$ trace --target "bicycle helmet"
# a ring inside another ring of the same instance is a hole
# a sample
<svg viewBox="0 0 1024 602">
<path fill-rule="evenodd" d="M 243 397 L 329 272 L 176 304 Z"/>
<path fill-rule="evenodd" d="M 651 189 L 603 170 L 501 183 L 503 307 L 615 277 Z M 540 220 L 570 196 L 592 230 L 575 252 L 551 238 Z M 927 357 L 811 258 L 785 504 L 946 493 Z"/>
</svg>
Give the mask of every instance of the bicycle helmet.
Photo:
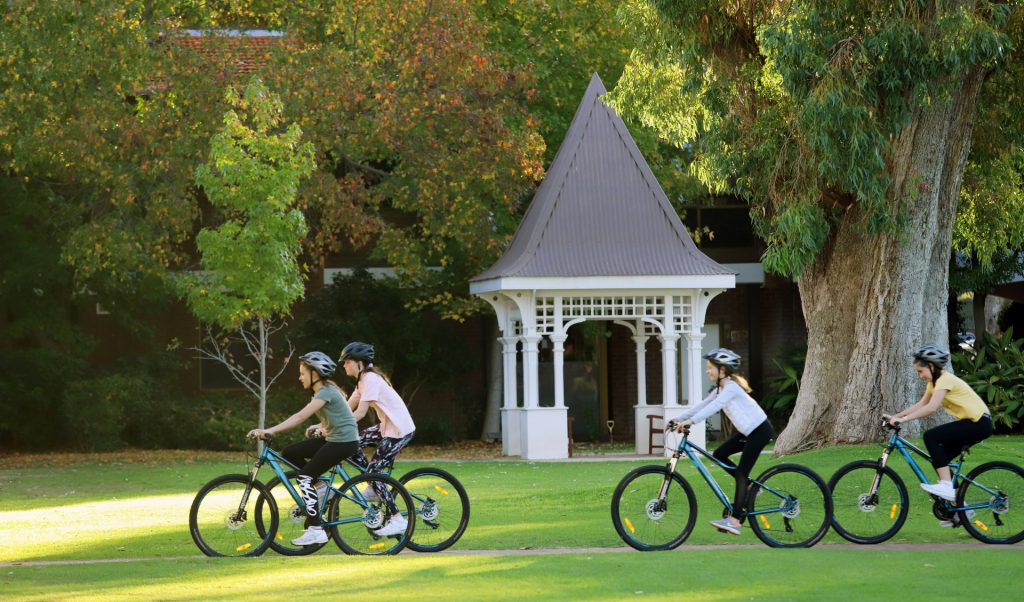
<svg viewBox="0 0 1024 602">
<path fill-rule="evenodd" d="M 739 368 L 741 361 L 741 357 L 730 349 L 724 348 L 716 348 L 703 356 L 703 358 L 719 366 L 725 366 L 735 371 Z"/>
<path fill-rule="evenodd" d="M 369 344 L 361 342 L 351 342 L 343 348 L 339 361 L 343 362 L 349 359 L 363 362 L 368 364 L 372 363 L 375 357 L 374 347 Z"/>
<path fill-rule="evenodd" d="M 940 367 L 945 366 L 949 359 L 950 353 L 944 349 L 934 344 L 925 344 L 913 353 L 913 357 L 915 361 L 932 363 Z"/>
<path fill-rule="evenodd" d="M 335 372 L 337 365 L 330 357 L 323 353 L 318 351 L 313 351 L 299 357 L 299 359 L 314 369 L 324 378 L 330 378 Z"/>
</svg>

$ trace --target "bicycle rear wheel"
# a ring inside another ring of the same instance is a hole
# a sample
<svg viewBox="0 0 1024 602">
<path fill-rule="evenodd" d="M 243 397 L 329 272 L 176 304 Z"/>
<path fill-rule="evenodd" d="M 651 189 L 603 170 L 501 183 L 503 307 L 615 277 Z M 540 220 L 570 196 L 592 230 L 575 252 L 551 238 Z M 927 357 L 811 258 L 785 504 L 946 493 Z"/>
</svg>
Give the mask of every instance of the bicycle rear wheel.
<svg viewBox="0 0 1024 602">
<path fill-rule="evenodd" d="M 326 543 L 297 546 L 291 543 L 291 540 L 297 538 L 303 534 L 307 526 L 308 517 L 279 478 L 275 476 L 266 483 L 267 488 L 274 499 L 279 510 L 279 521 L 277 530 L 270 539 L 270 548 L 276 552 L 289 556 L 300 556 L 312 554 L 322 548 Z M 256 525 L 261 535 L 267 534 L 266 527 L 260 518 L 262 506 L 266 501 L 261 496 L 256 505 Z M 293 488 L 298 492 L 298 483 L 296 477 L 299 471 L 288 471 L 286 474 Z M 320 499 L 321 509 L 321 516 L 326 515 L 326 504 Z"/>
<path fill-rule="evenodd" d="M 414 532 L 416 515 L 412 499 L 407 490 L 395 479 L 382 474 L 364 473 L 345 482 L 329 502 L 327 528 L 335 542 L 345 553 L 353 555 L 377 555 L 396 554 L 407 545 Z M 379 488 L 372 487 L 375 483 L 384 488 L 393 498 L 399 512 L 407 522 L 406 530 L 394 536 L 379 536 L 375 532 L 393 520 L 384 502 L 368 492 Z"/>
<path fill-rule="evenodd" d="M 1024 469 L 1012 463 L 997 461 L 983 464 L 972 471 L 959 487 L 957 494 L 957 507 L 985 504 L 985 507 L 975 509 L 973 515 L 965 511 L 959 511 L 960 522 L 971 535 L 980 541 L 991 544 L 1011 544 L 1019 542 L 1024 538 Z"/>
<path fill-rule="evenodd" d="M 249 490 L 249 475 L 233 474 L 219 477 L 210 481 L 199 490 L 190 508 L 189 519 L 190 535 L 201 551 L 208 556 L 258 556 L 266 550 L 270 542 L 269 533 L 276 532 L 278 519 L 277 508 L 265 486 L 256 481 Z M 269 501 L 261 505 L 259 519 L 267 528 L 262 535 L 257 527 L 256 500 L 266 497 Z M 248 496 L 243 505 L 242 501 L 247 492 Z"/>
<path fill-rule="evenodd" d="M 617 533 L 629 546 L 642 551 L 668 550 L 679 546 L 690 534 L 696 521 L 697 509 L 694 493 L 688 482 L 675 472 L 669 472 L 665 466 L 650 465 L 638 468 L 627 474 L 620 482 L 614 491 L 611 504 L 612 521 Z M 659 494 L 667 479 L 667 490 L 664 498 L 659 499 Z"/>
<path fill-rule="evenodd" d="M 470 513 L 469 498 L 460 482 L 448 472 L 435 468 L 419 468 L 403 475 L 399 480 L 412 497 L 415 508 L 417 525 L 414 535 L 406 544 L 409 549 L 419 552 L 434 552 L 446 549 L 458 541 L 467 527 Z"/>
<path fill-rule="evenodd" d="M 755 535 L 769 546 L 780 548 L 796 548 L 813 546 L 825 535 L 832 521 L 832 503 L 828 488 L 823 479 L 809 468 L 795 464 L 781 464 L 767 470 L 751 484 L 748 496 L 748 518 Z"/>
<path fill-rule="evenodd" d="M 888 540 L 900 530 L 908 517 L 909 499 L 906 485 L 893 469 L 887 466 L 880 469 L 877 461 L 864 460 L 852 462 L 840 468 L 829 481 L 834 513 L 832 526 L 839 535 L 849 541 L 861 544 L 876 544 Z M 874 493 L 870 492 L 877 478 L 877 484 Z"/>
</svg>

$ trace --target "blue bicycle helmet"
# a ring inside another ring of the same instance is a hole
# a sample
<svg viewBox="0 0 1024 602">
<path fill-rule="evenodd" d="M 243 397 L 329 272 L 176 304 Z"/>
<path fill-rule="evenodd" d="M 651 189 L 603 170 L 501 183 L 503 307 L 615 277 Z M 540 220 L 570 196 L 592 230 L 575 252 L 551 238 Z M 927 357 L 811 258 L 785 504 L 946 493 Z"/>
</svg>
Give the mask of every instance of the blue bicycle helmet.
<svg viewBox="0 0 1024 602">
<path fill-rule="evenodd" d="M 371 344 L 360 342 L 351 342 L 343 348 L 339 361 L 343 362 L 350 359 L 368 364 L 372 364 L 375 357 L 375 352 L 374 348 Z"/>
<path fill-rule="evenodd" d="M 716 348 L 703 356 L 703 358 L 719 366 L 725 366 L 734 371 L 738 369 L 741 363 L 741 357 L 730 349 L 724 348 Z"/>
</svg>

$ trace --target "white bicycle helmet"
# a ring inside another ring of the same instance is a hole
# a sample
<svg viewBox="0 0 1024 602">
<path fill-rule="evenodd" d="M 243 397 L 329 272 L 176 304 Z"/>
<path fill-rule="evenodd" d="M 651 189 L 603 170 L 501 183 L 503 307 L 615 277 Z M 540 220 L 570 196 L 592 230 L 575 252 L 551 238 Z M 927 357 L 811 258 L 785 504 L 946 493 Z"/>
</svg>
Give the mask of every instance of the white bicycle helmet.
<svg viewBox="0 0 1024 602">
<path fill-rule="evenodd" d="M 300 360 L 314 369 L 324 378 L 329 378 L 335 373 L 337 365 L 330 357 L 323 353 L 318 351 L 313 351 L 300 356 Z"/>
<path fill-rule="evenodd" d="M 717 365 L 725 366 L 735 371 L 739 368 L 741 361 L 741 357 L 730 349 L 724 348 L 716 348 L 704 355 L 703 358 Z"/>
<path fill-rule="evenodd" d="M 935 344 L 926 344 L 918 348 L 913 354 L 914 361 L 927 362 L 932 363 L 940 367 L 945 366 L 949 359 L 951 353 Z"/>
</svg>

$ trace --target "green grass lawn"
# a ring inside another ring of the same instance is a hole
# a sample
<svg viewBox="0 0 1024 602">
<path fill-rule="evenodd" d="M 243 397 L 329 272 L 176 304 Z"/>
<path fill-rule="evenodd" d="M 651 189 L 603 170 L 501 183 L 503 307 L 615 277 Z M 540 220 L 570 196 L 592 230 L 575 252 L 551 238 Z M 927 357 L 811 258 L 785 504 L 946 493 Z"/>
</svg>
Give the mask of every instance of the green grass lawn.
<svg viewBox="0 0 1024 602">
<path fill-rule="evenodd" d="M 133 461 L 67 462 L 0 469 L 0 562 L 174 558 L 127 563 L 0 567 L 1 599 L 109 599 L 116 597 L 179 599 L 237 597 L 254 585 L 274 599 L 318 575 L 336 592 L 369 593 L 384 586 L 392 599 L 430 591 L 473 599 L 564 598 L 569 590 L 582 599 L 613 599 L 643 595 L 668 597 L 691 588 L 694 600 L 821 598 L 821 582 L 827 590 L 856 585 L 858 593 L 892 594 L 892 587 L 907 599 L 943 597 L 955 590 L 940 576 L 969 566 L 976 597 L 1012 591 L 1008 571 L 1020 569 L 1024 545 L 996 549 L 979 543 L 966 548 L 920 551 L 886 551 L 850 545 L 787 551 L 766 549 L 749 531 L 736 538 L 717 533 L 705 523 L 720 516 L 721 507 L 690 465 L 681 470 L 698 492 L 699 522 L 686 544 L 715 544 L 716 548 L 655 554 L 623 552 L 534 556 L 459 554 L 423 555 L 405 553 L 393 559 L 343 557 L 332 544 L 312 558 L 208 559 L 201 557 L 188 535 L 187 516 L 193 496 L 201 485 L 219 474 L 246 472 L 244 454 L 168 462 L 158 453 L 147 463 Z M 452 551 L 596 547 L 622 548 L 610 520 L 610 496 L 617 482 L 633 467 L 661 460 L 567 462 L 479 461 L 429 461 L 459 477 L 471 497 L 472 511 L 469 529 Z M 930 502 L 899 457 L 889 461 L 903 475 L 911 491 L 910 517 L 893 543 L 974 543 L 962 529 L 940 529 L 930 511 Z M 835 469 L 852 460 L 878 457 L 880 444 L 824 449 L 776 460 L 764 455 L 755 472 L 781 461 L 806 463 L 827 479 Z M 995 458 L 1024 464 L 1024 437 L 994 437 L 972 451 L 969 467 Z M 720 483 L 731 492 L 731 480 L 716 468 Z M 428 463 L 400 462 L 399 472 Z M 842 543 L 830 533 L 822 543 Z M 891 572 L 892 582 L 879 578 Z"/>
</svg>

